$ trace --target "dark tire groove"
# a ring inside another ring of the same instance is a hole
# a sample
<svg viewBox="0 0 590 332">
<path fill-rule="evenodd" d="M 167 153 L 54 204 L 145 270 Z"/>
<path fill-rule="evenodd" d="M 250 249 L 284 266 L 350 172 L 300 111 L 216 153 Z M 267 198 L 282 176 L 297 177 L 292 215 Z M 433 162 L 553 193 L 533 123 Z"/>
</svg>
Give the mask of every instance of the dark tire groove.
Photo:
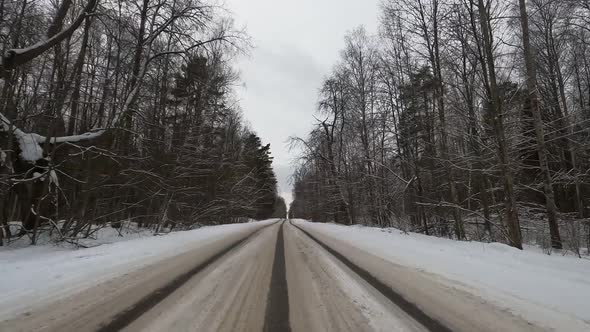
<svg viewBox="0 0 590 332">
<path fill-rule="evenodd" d="M 318 239 L 302 228 L 294 224 L 290 220 L 290 224 L 300 230 L 326 250 L 382 294 L 397 306 L 430 331 L 437 332 L 451 332 L 453 331 L 436 319 L 429 316 L 413 303 L 408 300 L 389 286 L 378 279 L 368 271 L 360 267 L 338 252 Z"/>
<path fill-rule="evenodd" d="M 194 276 L 222 257 L 238 247 L 268 227 L 276 223 L 270 225 L 264 226 L 245 237 L 234 242 L 206 260 L 188 271 L 178 276 L 162 287 L 144 297 L 135 304 L 114 317 L 111 321 L 101 326 L 97 331 L 100 332 L 110 332 L 119 331 L 128 326 L 142 315 L 154 307 L 168 296 L 187 282 Z"/>
<path fill-rule="evenodd" d="M 283 232 L 284 221 L 281 223 L 278 234 L 276 244 L 274 260 L 272 270 L 272 275 L 265 316 L 264 332 L 287 332 L 291 331 L 289 317 L 289 303 L 287 282 L 286 273 L 285 254 Z"/>
</svg>

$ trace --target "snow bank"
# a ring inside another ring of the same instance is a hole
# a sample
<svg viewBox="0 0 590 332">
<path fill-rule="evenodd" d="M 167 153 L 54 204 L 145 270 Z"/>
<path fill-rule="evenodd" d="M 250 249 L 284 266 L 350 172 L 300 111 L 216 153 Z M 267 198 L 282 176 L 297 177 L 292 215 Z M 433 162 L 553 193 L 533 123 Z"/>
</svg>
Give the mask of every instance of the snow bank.
<svg viewBox="0 0 590 332">
<path fill-rule="evenodd" d="M 59 298 L 82 290 L 104 281 L 188 251 L 218 240 L 233 232 L 253 230 L 264 224 L 272 223 L 274 220 L 260 222 L 203 227 L 193 231 L 175 232 L 161 236 L 140 237 L 143 234 L 136 234 L 137 238 L 119 241 L 126 238 L 112 238 L 113 243 L 108 243 L 86 249 L 77 250 L 48 245 L 44 246 L 33 246 L 17 249 L 0 250 L 0 319 L 19 311 L 31 304 Z"/>
<path fill-rule="evenodd" d="M 407 235 L 396 229 L 384 229 L 368 227 L 313 223 L 297 220 L 296 222 L 310 231 L 320 233 L 346 242 L 359 249 L 394 263 L 441 276 L 460 283 L 452 283 L 452 287 L 464 287 L 464 289 L 526 318 L 538 322 L 550 324 L 550 317 L 542 317 L 545 313 L 556 312 L 585 321 L 590 323 L 590 311 L 587 306 L 590 295 L 590 259 L 555 254 L 550 256 L 531 248 L 521 251 L 500 243 L 463 242 L 411 233 Z M 550 310 L 538 310 L 543 307 Z"/>
</svg>

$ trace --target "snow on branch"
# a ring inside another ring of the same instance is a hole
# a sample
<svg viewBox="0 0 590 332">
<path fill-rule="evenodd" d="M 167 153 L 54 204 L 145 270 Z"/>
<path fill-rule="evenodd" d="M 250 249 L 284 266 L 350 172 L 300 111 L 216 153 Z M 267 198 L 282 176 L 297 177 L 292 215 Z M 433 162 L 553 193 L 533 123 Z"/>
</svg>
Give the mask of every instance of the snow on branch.
<svg viewBox="0 0 590 332">
<path fill-rule="evenodd" d="M 79 27 L 87 16 L 91 15 L 94 11 L 99 0 L 89 0 L 83 11 L 68 28 L 57 33 L 45 40 L 40 41 L 32 46 L 25 48 L 8 50 L 4 56 L 0 68 L 0 77 L 5 77 L 7 71 L 9 71 L 34 59 L 39 56 L 52 47 L 71 36 Z"/>
<path fill-rule="evenodd" d="M 16 127 L 0 112 L 0 131 L 12 133 L 17 141 L 21 152 L 19 156 L 23 161 L 34 162 L 43 158 L 43 149 L 40 145 L 48 141 L 50 144 L 67 143 L 71 143 L 89 140 L 97 138 L 106 131 L 103 129 L 96 130 L 79 135 L 56 137 L 50 137 L 49 139 L 45 136 L 34 133 L 27 133 Z"/>
<path fill-rule="evenodd" d="M 107 130 L 103 129 L 97 129 L 95 130 L 78 135 L 66 136 L 57 137 L 53 137 L 49 139 L 49 143 L 53 144 L 62 143 L 71 143 L 89 140 L 91 140 L 99 137 Z M 45 142 L 46 138 L 42 136 L 37 135 L 40 139 L 39 143 Z"/>
</svg>

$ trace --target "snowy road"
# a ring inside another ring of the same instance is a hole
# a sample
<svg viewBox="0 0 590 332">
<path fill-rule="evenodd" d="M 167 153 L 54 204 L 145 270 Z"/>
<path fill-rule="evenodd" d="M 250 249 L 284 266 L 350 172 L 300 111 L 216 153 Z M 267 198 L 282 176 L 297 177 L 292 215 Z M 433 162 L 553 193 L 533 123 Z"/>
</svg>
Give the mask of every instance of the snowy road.
<svg viewBox="0 0 590 332">
<path fill-rule="evenodd" d="M 238 230 L 218 239 L 163 261 L 134 270 L 40 307 L 32 307 L 25 312 L 0 322 L 0 331 L 295 331 L 538 331 L 542 329 L 465 291 L 449 286 L 433 276 L 388 262 L 336 239 L 311 230 L 302 223 L 277 222 Z"/>
</svg>

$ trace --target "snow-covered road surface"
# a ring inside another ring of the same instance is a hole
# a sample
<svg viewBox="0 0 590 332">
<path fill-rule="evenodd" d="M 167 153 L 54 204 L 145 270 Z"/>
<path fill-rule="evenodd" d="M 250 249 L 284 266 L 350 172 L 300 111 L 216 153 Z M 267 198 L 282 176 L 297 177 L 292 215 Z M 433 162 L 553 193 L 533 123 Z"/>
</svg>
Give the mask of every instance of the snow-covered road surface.
<svg viewBox="0 0 590 332">
<path fill-rule="evenodd" d="M 43 301 L 32 301 L 28 294 L 21 292 L 19 309 L 1 311 L 0 331 L 170 331 L 438 331 L 541 331 L 545 329 L 457 285 L 445 278 L 385 260 L 341 239 L 331 236 L 328 231 L 300 221 L 295 223 L 268 221 L 226 228 L 222 231 L 202 230 L 216 235 L 213 240 L 204 241 L 196 230 L 193 235 L 201 240 L 199 244 L 177 243 L 180 252 L 174 255 L 169 252 L 161 259 L 142 264 L 132 264 L 124 273 L 85 274 L 86 284 L 73 277 L 69 280 L 78 286 L 51 301 L 45 296 L 40 296 Z M 589 325 L 570 317 L 567 331 L 583 331 Z M 0 309 L 18 302 L 19 296 L 14 293 L 8 302 L 0 297 Z M 91 249 L 77 251 L 79 256 Z M 402 301 L 391 294 L 403 295 Z M 49 289 L 56 286 L 50 282 Z"/>
<path fill-rule="evenodd" d="M 154 236 L 107 244 L 80 250 L 74 250 L 48 246 L 42 246 L 0 251 L 0 320 L 28 311 L 35 307 L 41 306 L 87 289 L 95 285 L 114 280 L 130 272 L 146 268 L 184 253 L 213 246 L 213 250 L 231 240 L 241 238 L 265 225 L 275 222 L 276 219 L 257 223 L 236 224 L 205 227 L 192 231 L 176 232 L 163 236 Z"/>
<path fill-rule="evenodd" d="M 382 262 L 366 268 L 384 280 L 388 280 L 402 293 L 415 301 L 419 300 L 420 294 L 412 291 L 415 285 L 425 285 L 415 290 L 426 294 L 425 306 L 435 302 L 441 307 L 448 307 L 456 296 L 436 296 L 428 285 L 441 285 L 452 291 L 462 292 L 472 298 L 471 302 L 485 302 L 507 313 L 521 317 L 535 325 L 558 331 L 590 331 L 590 310 L 586 307 L 590 296 L 590 259 L 556 254 L 548 256 L 536 248 L 529 248 L 523 251 L 498 243 L 463 242 L 412 233 L 404 234 L 400 230 L 329 224 L 312 223 L 297 219 L 295 223 L 343 251 L 357 264 L 364 265 L 367 257 L 379 258 Z M 486 315 L 466 308 L 463 312 L 477 315 L 480 320 Z M 435 282 L 418 283 L 417 279 L 435 279 Z M 380 276 L 379 268 L 388 265 Z M 404 273 L 393 273 L 399 269 Z M 462 302 L 464 297 L 458 297 Z"/>
</svg>

